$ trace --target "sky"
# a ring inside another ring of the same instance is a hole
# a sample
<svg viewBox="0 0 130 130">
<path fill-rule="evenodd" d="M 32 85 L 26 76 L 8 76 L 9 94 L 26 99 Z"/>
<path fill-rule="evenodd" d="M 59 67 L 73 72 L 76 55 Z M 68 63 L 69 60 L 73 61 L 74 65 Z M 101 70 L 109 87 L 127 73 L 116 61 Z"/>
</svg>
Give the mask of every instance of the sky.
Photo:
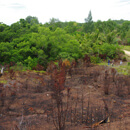
<svg viewBox="0 0 130 130">
<path fill-rule="evenodd" d="M 91 10 L 93 21 L 101 20 L 102 21 L 107 21 L 108 19 L 117 20 L 123 19 L 126 20 L 130 20 L 130 0 L 0 0 L 0 22 L 4 23 L 8 25 L 12 25 L 10 24 L 15 23 L 18 21 L 22 18 L 24 19 L 28 16 L 34 16 L 38 18 L 39 22 L 45 24 L 43 23 L 49 22 L 51 18 L 55 18 L 58 19 L 63 22 L 68 21 L 75 21 L 81 23 L 85 22 L 85 20 L 84 19 L 88 17 L 88 14 L 90 10 Z"/>
</svg>

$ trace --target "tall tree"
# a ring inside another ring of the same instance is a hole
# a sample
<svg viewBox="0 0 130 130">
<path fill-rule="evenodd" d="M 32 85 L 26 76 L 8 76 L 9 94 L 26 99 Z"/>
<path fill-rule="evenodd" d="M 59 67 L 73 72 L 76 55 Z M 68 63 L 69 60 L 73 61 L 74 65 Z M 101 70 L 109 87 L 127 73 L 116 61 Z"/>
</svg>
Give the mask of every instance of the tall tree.
<svg viewBox="0 0 130 130">
<path fill-rule="evenodd" d="M 50 30 L 51 30 L 55 31 L 57 27 L 61 27 L 61 23 L 59 19 L 53 18 L 51 18 L 48 24 L 49 24 L 49 26 Z"/>
<path fill-rule="evenodd" d="M 85 25 L 84 23 L 83 28 L 84 32 L 89 33 L 91 33 L 92 32 L 94 28 L 94 24 L 93 23 L 91 10 L 90 10 L 87 18 L 85 18 Z"/>
<path fill-rule="evenodd" d="M 27 22 L 32 25 L 35 24 L 39 24 L 38 18 L 37 17 L 27 16 L 26 19 Z"/>
</svg>

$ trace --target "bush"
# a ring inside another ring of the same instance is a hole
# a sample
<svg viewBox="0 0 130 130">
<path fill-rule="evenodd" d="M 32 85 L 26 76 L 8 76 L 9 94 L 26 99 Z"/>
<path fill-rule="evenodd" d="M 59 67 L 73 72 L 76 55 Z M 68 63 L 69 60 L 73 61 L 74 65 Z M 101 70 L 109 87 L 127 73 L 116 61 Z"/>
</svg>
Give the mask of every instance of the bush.
<svg viewBox="0 0 130 130">
<path fill-rule="evenodd" d="M 100 54 L 103 54 L 104 56 L 104 54 L 108 56 L 108 57 L 112 59 L 116 57 L 115 56 L 119 54 L 120 52 L 120 48 L 118 44 L 112 44 L 104 43 L 104 44 L 100 46 L 100 51 L 99 49 Z"/>
<path fill-rule="evenodd" d="M 25 60 L 23 61 L 27 64 L 28 68 L 28 69 L 32 69 L 34 66 L 35 68 L 38 62 L 38 59 L 36 58 L 32 59 L 30 56 Z"/>
<path fill-rule="evenodd" d="M 96 64 L 94 63 L 100 63 L 100 59 L 97 55 L 97 57 L 93 56 L 90 56 L 91 62 L 92 63 Z"/>
<path fill-rule="evenodd" d="M 15 71 L 26 71 L 28 68 L 21 62 L 17 62 L 15 66 L 10 67 L 10 69 L 13 69 Z"/>
<path fill-rule="evenodd" d="M 123 61 L 127 61 L 126 57 L 123 57 L 122 59 Z"/>
<path fill-rule="evenodd" d="M 127 38 L 127 44 L 130 45 L 130 38 Z"/>
</svg>

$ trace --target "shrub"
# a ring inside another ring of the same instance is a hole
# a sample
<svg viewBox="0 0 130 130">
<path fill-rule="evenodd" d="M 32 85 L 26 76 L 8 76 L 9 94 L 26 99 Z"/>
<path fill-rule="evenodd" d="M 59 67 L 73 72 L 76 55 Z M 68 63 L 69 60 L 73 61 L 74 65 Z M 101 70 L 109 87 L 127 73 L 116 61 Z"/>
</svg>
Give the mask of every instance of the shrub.
<svg viewBox="0 0 130 130">
<path fill-rule="evenodd" d="M 10 69 L 13 69 L 15 71 L 26 71 L 28 68 L 21 62 L 17 62 L 15 66 L 10 67 Z"/>
<path fill-rule="evenodd" d="M 126 57 L 123 57 L 122 59 L 123 61 L 127 61 Z"/>
<path fill-rule="evenodd" d="M 29 70 L 30 69 L 31 69 L 37 65 L 38 59 L 36 58 L 32 59 L 30 56 L 25 60 L 24 61 L 27 65 Z"/>
<path fill-rule="evenodd" d="M 98 57 L 92 56 L 89 58 L 91 59 L 91 63 L 100 63 L 100 58 L 97 56 Z"/>
<path fill-rule="evenodd" d="M 129 46 L 130 43 L 130 38 L 127 38 L 127 42 Z"/>
<path fill-rule="evenodd" d="M 112 44 L 104 43 L 104 44 L 100 46 L 100 51 L 99 49 L 100 54 L 104 54 L 108 56 L 106 57 L 113 58 L 111 59 L 116 58 L 114 57 L 120 53 L 120 48 L 118 44 Z"/>
</svg>

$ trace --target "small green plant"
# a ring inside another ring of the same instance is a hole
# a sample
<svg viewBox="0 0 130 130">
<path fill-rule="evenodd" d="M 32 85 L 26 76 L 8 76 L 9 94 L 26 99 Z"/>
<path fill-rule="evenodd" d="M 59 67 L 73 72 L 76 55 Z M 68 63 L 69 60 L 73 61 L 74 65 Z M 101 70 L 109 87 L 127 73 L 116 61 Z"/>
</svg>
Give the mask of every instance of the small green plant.
<svg viewBox="0 0 130 130">
<path fill-rule="evenodd" d="M 120 66 L 115 68 L 118 72 L 119 73 L 126 75 L 130 75 L 129 71 L 130 73 L 130 66 L 128 65 L 122 65 L 124 66 Z"/>
<path fill-rule="evenodd" d="M 106 62 L 102 62 L 98 63 L 98 65 L 102 65 L 107 66 L 108 65 L 107 60 Z"/>
<path fill-rule="evenodd" d="M 6 84 L 7 82 L 7 80 L 4 80 L 0 81 L 0 83 Z"/>
<path fill-rule="evenodd" d="M 47 72 L 45 71 L 40 71 L 34 70 L 34 72 L 41 73 L 41 74 Z"/>
<path fill-rule="evenodd" d="M 122 59 L 123 61 L 127 61 L 126 57 L 123 57 Z"/>
</svg>

